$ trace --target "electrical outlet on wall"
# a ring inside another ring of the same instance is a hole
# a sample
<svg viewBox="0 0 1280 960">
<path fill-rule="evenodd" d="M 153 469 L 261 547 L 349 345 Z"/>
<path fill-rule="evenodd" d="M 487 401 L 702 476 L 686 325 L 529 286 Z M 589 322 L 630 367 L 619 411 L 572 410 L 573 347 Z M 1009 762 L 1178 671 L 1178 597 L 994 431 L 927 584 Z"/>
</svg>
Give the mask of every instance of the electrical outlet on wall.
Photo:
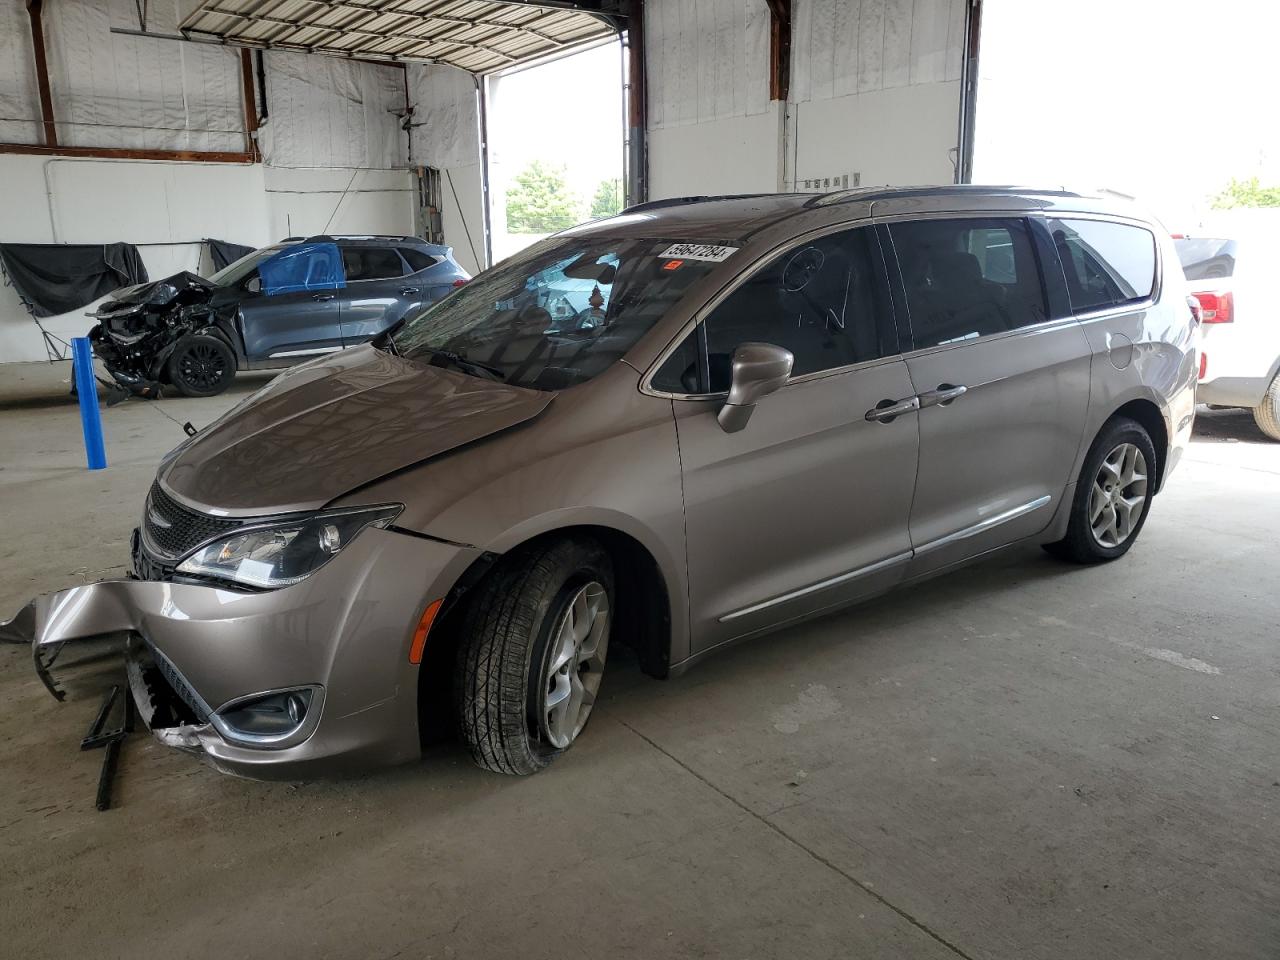
<svg viewBox="0 0 1280 960">
<path fill-rule="evenodd" d="M 799 178 L 796 183 L 796 189 L 800 191 L 811 191 L 824 192 L 828 191 L 855 188 L 860 186 L 860 172 L 854 172 L 821 177 Z"/>
</svg>

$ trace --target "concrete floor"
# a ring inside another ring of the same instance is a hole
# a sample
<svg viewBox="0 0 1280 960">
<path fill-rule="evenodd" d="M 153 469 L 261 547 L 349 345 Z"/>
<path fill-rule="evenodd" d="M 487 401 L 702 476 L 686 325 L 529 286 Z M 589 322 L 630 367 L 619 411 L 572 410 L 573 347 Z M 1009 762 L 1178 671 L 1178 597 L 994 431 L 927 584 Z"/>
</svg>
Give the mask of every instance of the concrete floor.
<svg viewBox="0 0 1280 960">
<path fill-rule="evenodd" d="M 33 678 L 25 649 L 0 646 L 0 953 L 9 956 L 489 957 L 974 958 L 1274 958 L 1280 955 L 1280 564 L 1280 444 L 1265 443 L 1247 415 L 1226 411 L 1202 416 L 1196 440 L 1129 557 L 1108 567 L 1070 568 L 1024 548 L 915 589 L 739 648 L 670 683 L 644 679 L 632 662 L 614 662 L 589 732 L 569 756 L 530 780 L 480 773 L 455 746 L 440 747 L 420 764 L 343 783 L 261 784 L 226 778 L 139 735 L 127 744 L 117 785 L 118 808 L 99 815 L 92 806 L 100 756 L 76 750 L 94 705 L 54 703 Z M 84 471 L 75 408 L 57 398 L 67 368 L 0 366 L 0 609 L 12 611 L 32 594 L 123 572 L 129 536 L 157 458 L 182 438 L 176 420 L 205 424 L 257 383 L 210 401 L 129 402 L 106 411 L 110 470 Z"/>
</svg>

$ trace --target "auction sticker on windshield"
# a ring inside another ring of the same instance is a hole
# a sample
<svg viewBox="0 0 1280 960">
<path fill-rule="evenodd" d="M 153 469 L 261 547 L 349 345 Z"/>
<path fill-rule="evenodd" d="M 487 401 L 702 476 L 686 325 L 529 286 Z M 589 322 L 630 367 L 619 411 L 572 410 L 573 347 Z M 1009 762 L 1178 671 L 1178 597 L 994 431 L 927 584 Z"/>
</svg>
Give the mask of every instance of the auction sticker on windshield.
<svg viewBox="0 0 1280 960">
<path fill-rule="evenodd" d="M 716 245 L 685 243 L 675 243 L 659 254 L 659 258 L 675 258 L 719 263 L 723 261 L 737 251 L 738 247 Z"/>
</svg>

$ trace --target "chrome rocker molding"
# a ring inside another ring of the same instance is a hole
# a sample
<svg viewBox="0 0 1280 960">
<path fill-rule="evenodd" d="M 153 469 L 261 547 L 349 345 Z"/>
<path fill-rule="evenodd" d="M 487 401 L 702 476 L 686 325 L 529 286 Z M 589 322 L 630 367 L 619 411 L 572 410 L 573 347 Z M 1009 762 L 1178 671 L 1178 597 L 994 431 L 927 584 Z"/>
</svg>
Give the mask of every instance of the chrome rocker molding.
<svg viewBox="0 0 1280 960">
<path fill-rule="evenodd" d="M 726 623 L 826 589 L 877 573 L 908 561 L 915 557 L 979 534 L 1002 524 L 1024 516 L 1050 503 L 1053 498 L 1047 494 L 1036 499 L 985 519 L 976 524 L 908 551 L 877 562 L 809 585 L 779 596 L 731 612 L 718 617 L 719 622 Z"/>
</svg>

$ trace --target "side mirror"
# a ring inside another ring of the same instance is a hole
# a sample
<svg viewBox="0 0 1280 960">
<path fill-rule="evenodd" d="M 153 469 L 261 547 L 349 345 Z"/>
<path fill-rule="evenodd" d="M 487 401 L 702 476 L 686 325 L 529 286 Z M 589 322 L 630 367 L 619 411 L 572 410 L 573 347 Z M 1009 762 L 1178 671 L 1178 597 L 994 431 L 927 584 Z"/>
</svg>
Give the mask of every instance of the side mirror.
<svg viewBox="0 0 1280 960">
<path fill-rule="evenodd" d="M 718 412 L 717 419 L 722 429 L 728 433 L 738 432 L 746 426 L 758 401 L 786 384 L 790 377 L 794 361 L 793 353 L 781 347 L 761 342 L 750 342 L 739 345 L 734 351 L 731 361 L 731 382 L 727 399 Z"/>
</svg>

